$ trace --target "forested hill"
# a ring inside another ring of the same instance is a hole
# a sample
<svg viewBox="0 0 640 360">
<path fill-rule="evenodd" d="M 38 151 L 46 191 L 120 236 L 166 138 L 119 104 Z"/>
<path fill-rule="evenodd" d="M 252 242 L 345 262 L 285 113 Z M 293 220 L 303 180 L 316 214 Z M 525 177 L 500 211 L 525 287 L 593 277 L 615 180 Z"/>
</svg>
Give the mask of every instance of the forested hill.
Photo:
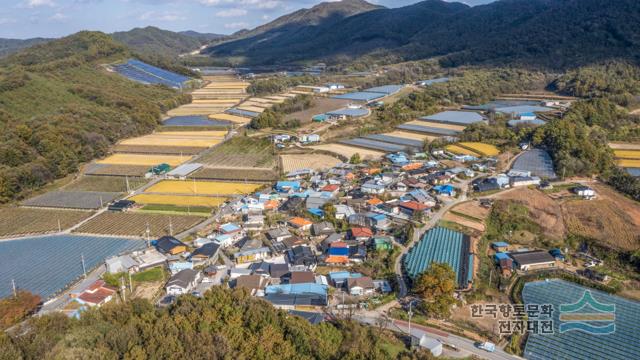
<svg viewBox="0 0 640 360">
<path fill-rule="evenodd" d="M 211 40 L 211 34 L 199 34 L 194 32 L 178 33 L 150 26 L 143 28 L 136 28 L 129 31 L 112 33 L 112 37 L 116 40 L 128 46 L 132 51 L 148 57 L 155 57 L 174 58 L 181 54 L 190 52 L 196 50 Z"/>
<path fill-rule="evenodd" d="M 16 52 L 22 49 L 38 44 L 46 42 L 52 39 L 40 38 L 24 39 L 10 39 L 0 38 L 0 58 Z"/>
<path fill-rule="evenodd" d="M 82 32 L 74 35 L 23 50 L 0 61 L 0 203 L 8 202 L 23 196 L 51 181 L 76 171 L 79 164 L 105 154 L 109 146 L 121 138 L 152 131 L 158 123 L 161 112 L 189 101 L 188 97 L 165 87 L 139 85 L 119 76 L 107 73 L 100 65 L 131 57 L 129 50 L 105 34 L 97 32 Z"/>
<path fill-rule="evenodd" d="M 513 64 L 552 68 L 568 68 L 614 58 L 638 61 L 640 56 L 640 2 L 635 0 L 500 0 L 487 5 L 471 7 L 458 3 L 451 3 L 439 0 L 427 0 L 407 7 L 374 10 L 347 17 L 336 23 L 302 26 L 291 36 L 280 36 L 281 27 L 273 27 L 268 32 L 214 46 L 206 50 L 213 56 L 246 57 L 248 63 L 282 63 L 309 60 L 325 60 L 329 63 L 366 54 L 388 57 L 396 61 L 437 57 L 442 57 L 445 65 L 488 63 L 493 64 Z"/>
</svg>

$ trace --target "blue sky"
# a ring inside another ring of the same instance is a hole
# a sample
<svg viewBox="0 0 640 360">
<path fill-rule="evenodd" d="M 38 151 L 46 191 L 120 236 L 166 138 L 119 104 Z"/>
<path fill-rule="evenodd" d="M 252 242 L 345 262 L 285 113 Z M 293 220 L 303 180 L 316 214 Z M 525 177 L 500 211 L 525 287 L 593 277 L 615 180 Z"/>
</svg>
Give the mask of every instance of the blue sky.
<svg viewBox="0 0 640 360">
<path fill-rule="evenodd" d="M 321 0 L 0 0 L 0 38 L 60 37 L 82 30 L 97 30 L 107 32 L 121 31 L 151 25 L 174 31 L 187 30 L 228 34 L 244 28 L 251 28 L 270 21 L 282 15 L 304 7 L 310 7 L 321 2 Z M 376 0 L 371 2 L 390 7 L 397 7 L 418 2 L 417 0 Z M 474 5 L 491 2 L 493 0 L 465 0 L 467 4 Z"/>
</svg>

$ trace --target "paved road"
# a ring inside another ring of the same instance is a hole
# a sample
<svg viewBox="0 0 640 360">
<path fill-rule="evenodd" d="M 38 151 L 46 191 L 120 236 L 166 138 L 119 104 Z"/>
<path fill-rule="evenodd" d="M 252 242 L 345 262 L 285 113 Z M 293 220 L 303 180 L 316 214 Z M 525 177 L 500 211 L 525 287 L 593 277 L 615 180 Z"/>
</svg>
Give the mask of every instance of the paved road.
<svg viewBox="0 0 640 360">
<path fill-rule="evenodd" d="M 448 355 L 456 357 L 465 357 L 470 355 L 474 355 L 484 359 L 495 360 L 516 360 L 521 358 L 507 353 L 502 350 L 497 348 L 495 352 L 491 353 L 478 348 L 474 345 L 474 341 L 452 334 L 439 330 L 430 328 L 415 324 L 411 324 L 411 335 L 415 338 L 419 339 L 424 335 L 434 338 L 440 341 L 444 344 L 454 345 L 460 352 L 448 351 Z M 385 327 L 390 330 L 407 334 L 408 332 L 408 323 L 400 320 L 390 320 L 386 322 Z M 374 326 L 379 326 L 379 318 L 374 317 L 360 316 L 357 315 L 352 318 L 362 323 Z"/>
<path fill-rule="evenodd" d="M 69 293 L 81 293 L 97 280 L 100 279 L 106 270 L 104 265 L 102 264 L 86 275 L 88 277 L 76 283 L 59 296 L 48 301 L 42 306 L 37 315 L 42 315 L 61 310 L 69 301 Z"/>
</svg>

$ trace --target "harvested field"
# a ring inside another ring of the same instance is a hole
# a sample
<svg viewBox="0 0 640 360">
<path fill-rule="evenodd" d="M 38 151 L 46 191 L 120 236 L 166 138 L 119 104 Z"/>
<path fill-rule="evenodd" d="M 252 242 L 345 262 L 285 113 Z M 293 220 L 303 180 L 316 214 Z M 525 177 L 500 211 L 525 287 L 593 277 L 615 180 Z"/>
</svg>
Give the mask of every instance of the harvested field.
<svg viewBox="0 0 640 360">
<path fill-rule="evenodd" d="M 62 189 L 65 191 L 103 191 L 121 193 L 127 192 L 127 183 L 128 181 L 129 190 L 134 190 L 139 188 L 148 183 L 148 180 L 142 177 L 134 177 L 106 176 L 82 176 L 81 178 L 69 184 Z"/>
<path fill-rule="evenodd" d="M 438 139 L 438 137 L 425 134 L 421 134 L 402 131 L 394 131 L 392 132 L 383 134 L 385 135 L 403 138 L 413 140 L 426 141 L 424 140 L 432 141 L 436 139 Z"/>
<path fill-rule="evenodd" d="M 84 173 L 88 175 L 116 176 L 142 176 L 149 171 L 150 166 L 138 165 L 116 165 L 102 164 L 90 163 L 85 168 Z"/>
<path fill-rule="evenodd" d="M 194 135 L 174 135 L 169 132 L 163 132 L 136 138 L 128 139 L 120 142 L 119 145 L 155 146 L 166 146 L 177 147 L 181 146 L 186 147 L 196 147 L 205 148 L 210 147 L 219 143 L 223 140 L 224 134 L 218 136 Z M 223 132 L 209 131 L 206 133 L 225 133 Z"/>
<path fill-rule="evenodd" d="M 164 180 L 152 186 L 145 191 L 147 193 L 174 194 L 186 194 L 193 195 L 197 194 L 206 195 L 221 195 L 246 194 L 256 190 L 264 185 L 259 184 L 230 182 L 196 181 Z"/>
<path fill-rule="evenodd" d="M 43 209 L 21 208 L 0 208 L 0 237 L 57 232 L 59 223 L 62 230 L 67 229 L 87 218 L 92 215 L 92 212 L 84 211 L 62 210 Z"/>
<path fill-rule="evenodd" d="M 276 163 L 276 158 L 273 151 L 271 142 L 267 139 L 262 139 L 237 136 L 214 148 L 206 152 L 196 160 L 197 162 L 205 164 L 205 167 L 214 167 L 218 168 L 223 167 L 254 168 L 273 169 Z"/>
<path fill-rule="evenodd" d="M 420 120 L 416 120 L 408 123 L 406 124 L 416 125 L 435 128 L 459 131 L 463 131 L 465 128 L 465 126 L 456 125 L 439 123 L 440 122 L 433 122 Z"/>
<path fill-rule="evenodd" d="M 325 144 L 321 145 L 311 146 L 312 149 L 321 150 L 331 152 L 342 156 L 348 159 L 356 153 L 360 155 L 363 160 L 365 159 L 370 160 L 379 159 L 386 154 L 383 152 L 371 150 L 355 147 L 339 144 Z"/>
<path fill-rule="evenodd" d="M 285 120 L 289 120 L 298 119 L 303 123 L 307 122 L 311 122 L 313 116 L 340 109 L 345 107 L 351 103 L 351 101 L 347 100 L 329 98 L 319 97 L 313 97 L 314 106 L 310 108 L 305 110 L 292 113 L 285 116 Z"/>
<path fill-rule="evenodd" d="M 304 169 L 325 170 L 333 167 L 342 162 L 342 161 L 334 157 L 322 154 L 293 154 L 289 155 L 281 155 L 281 159 L 283 167 L 283 171 L 287 173 L 295 170 Z"/>
<path fill-rule="evenodd" d="M 190 156 L 151 155 L 133 154 L 114 154 L 102 160 L 95 161 L 99 164 L 120 165 L 137 165 L 151 167 L 159 164 L 166 163 L 173 167 L 175 167 L 191 159 Z"/>
<path fill-rule="evenodd" d="M 239 116 L 222 113 L 218 114 L 209 115 L 209 119 L 223 121 L 230 121 L 235 123 L 244 124 L 248 123 L 252 120 L 251 119 Z"/>
<path fill-rule="evenodd" d="M 591 201 L 581 200 L 568 200 L 561 205 L 568 226 L 569 232 L 598 240 L 604 245 L 623 250 L 634 251 L 640 248 L 640 204 L 627 198 L 605 185 L 593 185 L 597 193 L 597 198 Z"/>
<path fill-rule="evenodd" d="M 184 105 L 174 109 L 168 111 L 166 115 L 173 116 L 178 116 L 201 115 L 208 115 L 225 111 L 228 107 L 215 104 L 208 104 L 203 106 L 199 104 L 190 104 L 188 105 Z"/>
<path fill-rule="evenodd" d="M 202 222 L 205 218 L 198 216 L 187 216 L 134 213 L 130 212 L 106 212 L 97 216 L 76 229 L 76 233 L 142 237 L 146 236 L 147 225 L 150 231 L 149 236 L 154 237 L 159 237 L 167 235 L 174 235 L 189 229 Z"/>
<path fill-rule="evenodd" d="M 21 205 L 33 207 L 45 207 L 58 208 L 73 209 L 94 210 L 102 208 L 112 201 L 120 197 L 122 194 L 118 192 L 75 191 L 51 191 L 24 201 Z"/>
<path fill-rule="evenodd" d="M 614 150 L 614 154 L 616 158 L 621 159 L 640 159 L 640 150 Z"/>
<path fill-rule="evenodd" d="M 164 131 L 155 133 L 154 135 L 169 136 L 174 137 L 178 137 L 182 138 L 183 137 L 188 138 L 192 137 L 196 139 L 204 137 L 205 138 L 217 138 L 222 139 L 227 135 L 227 131 L 204 130 L 206 131 Z"/>
<path fill-rule="evenodd" d="M 458 224 L 480 232 L 484 232 L 485 226 L 483 222 L 480 222 L 464 217 L 451 212 L 448 212 L 444 215 L 443 220 L 453 222 Z"/>
<path fill-rule="evenodd" d="M 274 171 L 269 169 L 254 169 L 250 168 L 246 169 L 236 168 L 202 168 L 189 177 L 201 180 L 224 180 L 247 181 L 275 181 L 278 177 Z"/>
<path fill-rule="evenodd" d="M 462 142 L 457 145 L 464 148 L 469 149 L 484 156 L 496 156 L 500 154 L 499 149 L 493 145 L 489 144 L 482 143 L 476 142 Z"/>
<path fill-rule="evenodd" d="M 152 154 L 175 155 L 195 155 L 203 151 L 206 147 L 198 147 L 176 146 L 158 146 L 136 145 L 116 145 L 113 151 L 117 153 L 142 154 Z"/>
<path fill-rule="evenodd" d="M 481 157 L 483 157 L 483 155 L 469 149 L 456 145 L 447 145 L 446 147 L 445 145 L 445 150 L 458 155 L 468 155 L 480 158 Z"/>
<path fill-rule="evenodd" d="M 635 160 L 627 159 L 619 159 L 621 160 L 617 160 L 618 165 L 622 167 L 631 168 L 640 168 L 640 159 Z"/>
<path fill-rule="evenodd" d="M 447 212 L 443 218 L 444 220 L 454 222 L 459 224 L 484 233 L 485 227 L 484 222 L 490 213 L 490 209 L 481 207 L 478 201 L 470 201 L 457 205 Z"/>
<path fill-rule="evenodd" d="M 169 205 L 184 206 L 193 206 L 213 208 L 218 206 L 225 202 L 228 198 L 218 197 L 194 196 L 166 195 L 145 194 L 141 194 L 129 198 L 139 204 Z"/>
<path fill-rule="evenodd" d="M 248 106 L 240 105 L 242 106 L 238 106 L 237 109 L 251 112 L 260 113 L 264 112 L 265 110 L 264 108 L 255 106 Z"/>
<path fill-rule="evenodd" d="M 520 203 L 528 208 L 532 220 L 536 222 L 542 229 L 543 234 L 548 237 L 554 239 L 563 239 L 566 234 L 566 227 L 562 209 L 559 203 L 555 201 L 541 191 L 531 189 L 524 187 L 502 193 L 496 196 L 496 199 L 511 200 Z"/>
<path fill-rule="evenodd" d="M 609 143 L 609 145 L 612 149 L 617 150 L 640 150 L 640 143 L 615 143 L 611 142 L 613 143 Z"/>
</svg>

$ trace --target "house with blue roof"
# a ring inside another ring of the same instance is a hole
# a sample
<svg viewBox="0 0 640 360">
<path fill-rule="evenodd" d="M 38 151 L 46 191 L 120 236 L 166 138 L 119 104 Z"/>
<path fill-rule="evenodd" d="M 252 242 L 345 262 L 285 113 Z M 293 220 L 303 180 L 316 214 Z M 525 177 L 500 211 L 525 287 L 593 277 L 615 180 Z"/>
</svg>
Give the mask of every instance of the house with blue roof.
<svg viewBox="0 0 640 360">
<path fill-rule="evenodd" d="M 386 155 L 386 158 L 390 161 L 395 165 L 402 166 L 407 164 L 410 162 L 406 154 L 402 152 L 397 152 L 399 153 L 393 153 Z"/>
<path fill-rule="evenodd" d="M 386 215 L 372 212 L 369 212 L 365 214 L 367 226 L 370 226 L 380 230 L 385 230 L 389 229 L 391 225 L 390 221 Z"/>
<path fill-rule="evenodd" d="M 448 185 L 438 185 L 433 187 L 433 189 L 438 195 L 455 196 L 456 192 L 456 188 L 451 185 L 447 184 Z"/>
<path fill-rule="evenodd" d="M 326 285 L 313 283 L 300 283 L 298 284 L 289 284 L 271 285 L 267 286 L 265 290 L 265 294 L 297 294 L 295 295 L 312 294 L 326 296 L 328 288 Z"/>
<path fill-rule="evenodd" d="M 287 193 L 293 191 L 299 191 L 301 187 L 301 185 L 299 181 L 278 181 L 275 186 L 275 190 L 282 193 Z"/>
<path fill-rule="evenodd" d="M 346 283 L 347 279 L 352 278 L 359 278 L 363 276 L 362 274 L 358 273 L 353 273 L 346 271 L 338 271 L 336 272 L 330 272 L 329 274 L 329 278 L 330 282 L 334 287 L 338 288 L 342 288 Z"/>
</svg>

